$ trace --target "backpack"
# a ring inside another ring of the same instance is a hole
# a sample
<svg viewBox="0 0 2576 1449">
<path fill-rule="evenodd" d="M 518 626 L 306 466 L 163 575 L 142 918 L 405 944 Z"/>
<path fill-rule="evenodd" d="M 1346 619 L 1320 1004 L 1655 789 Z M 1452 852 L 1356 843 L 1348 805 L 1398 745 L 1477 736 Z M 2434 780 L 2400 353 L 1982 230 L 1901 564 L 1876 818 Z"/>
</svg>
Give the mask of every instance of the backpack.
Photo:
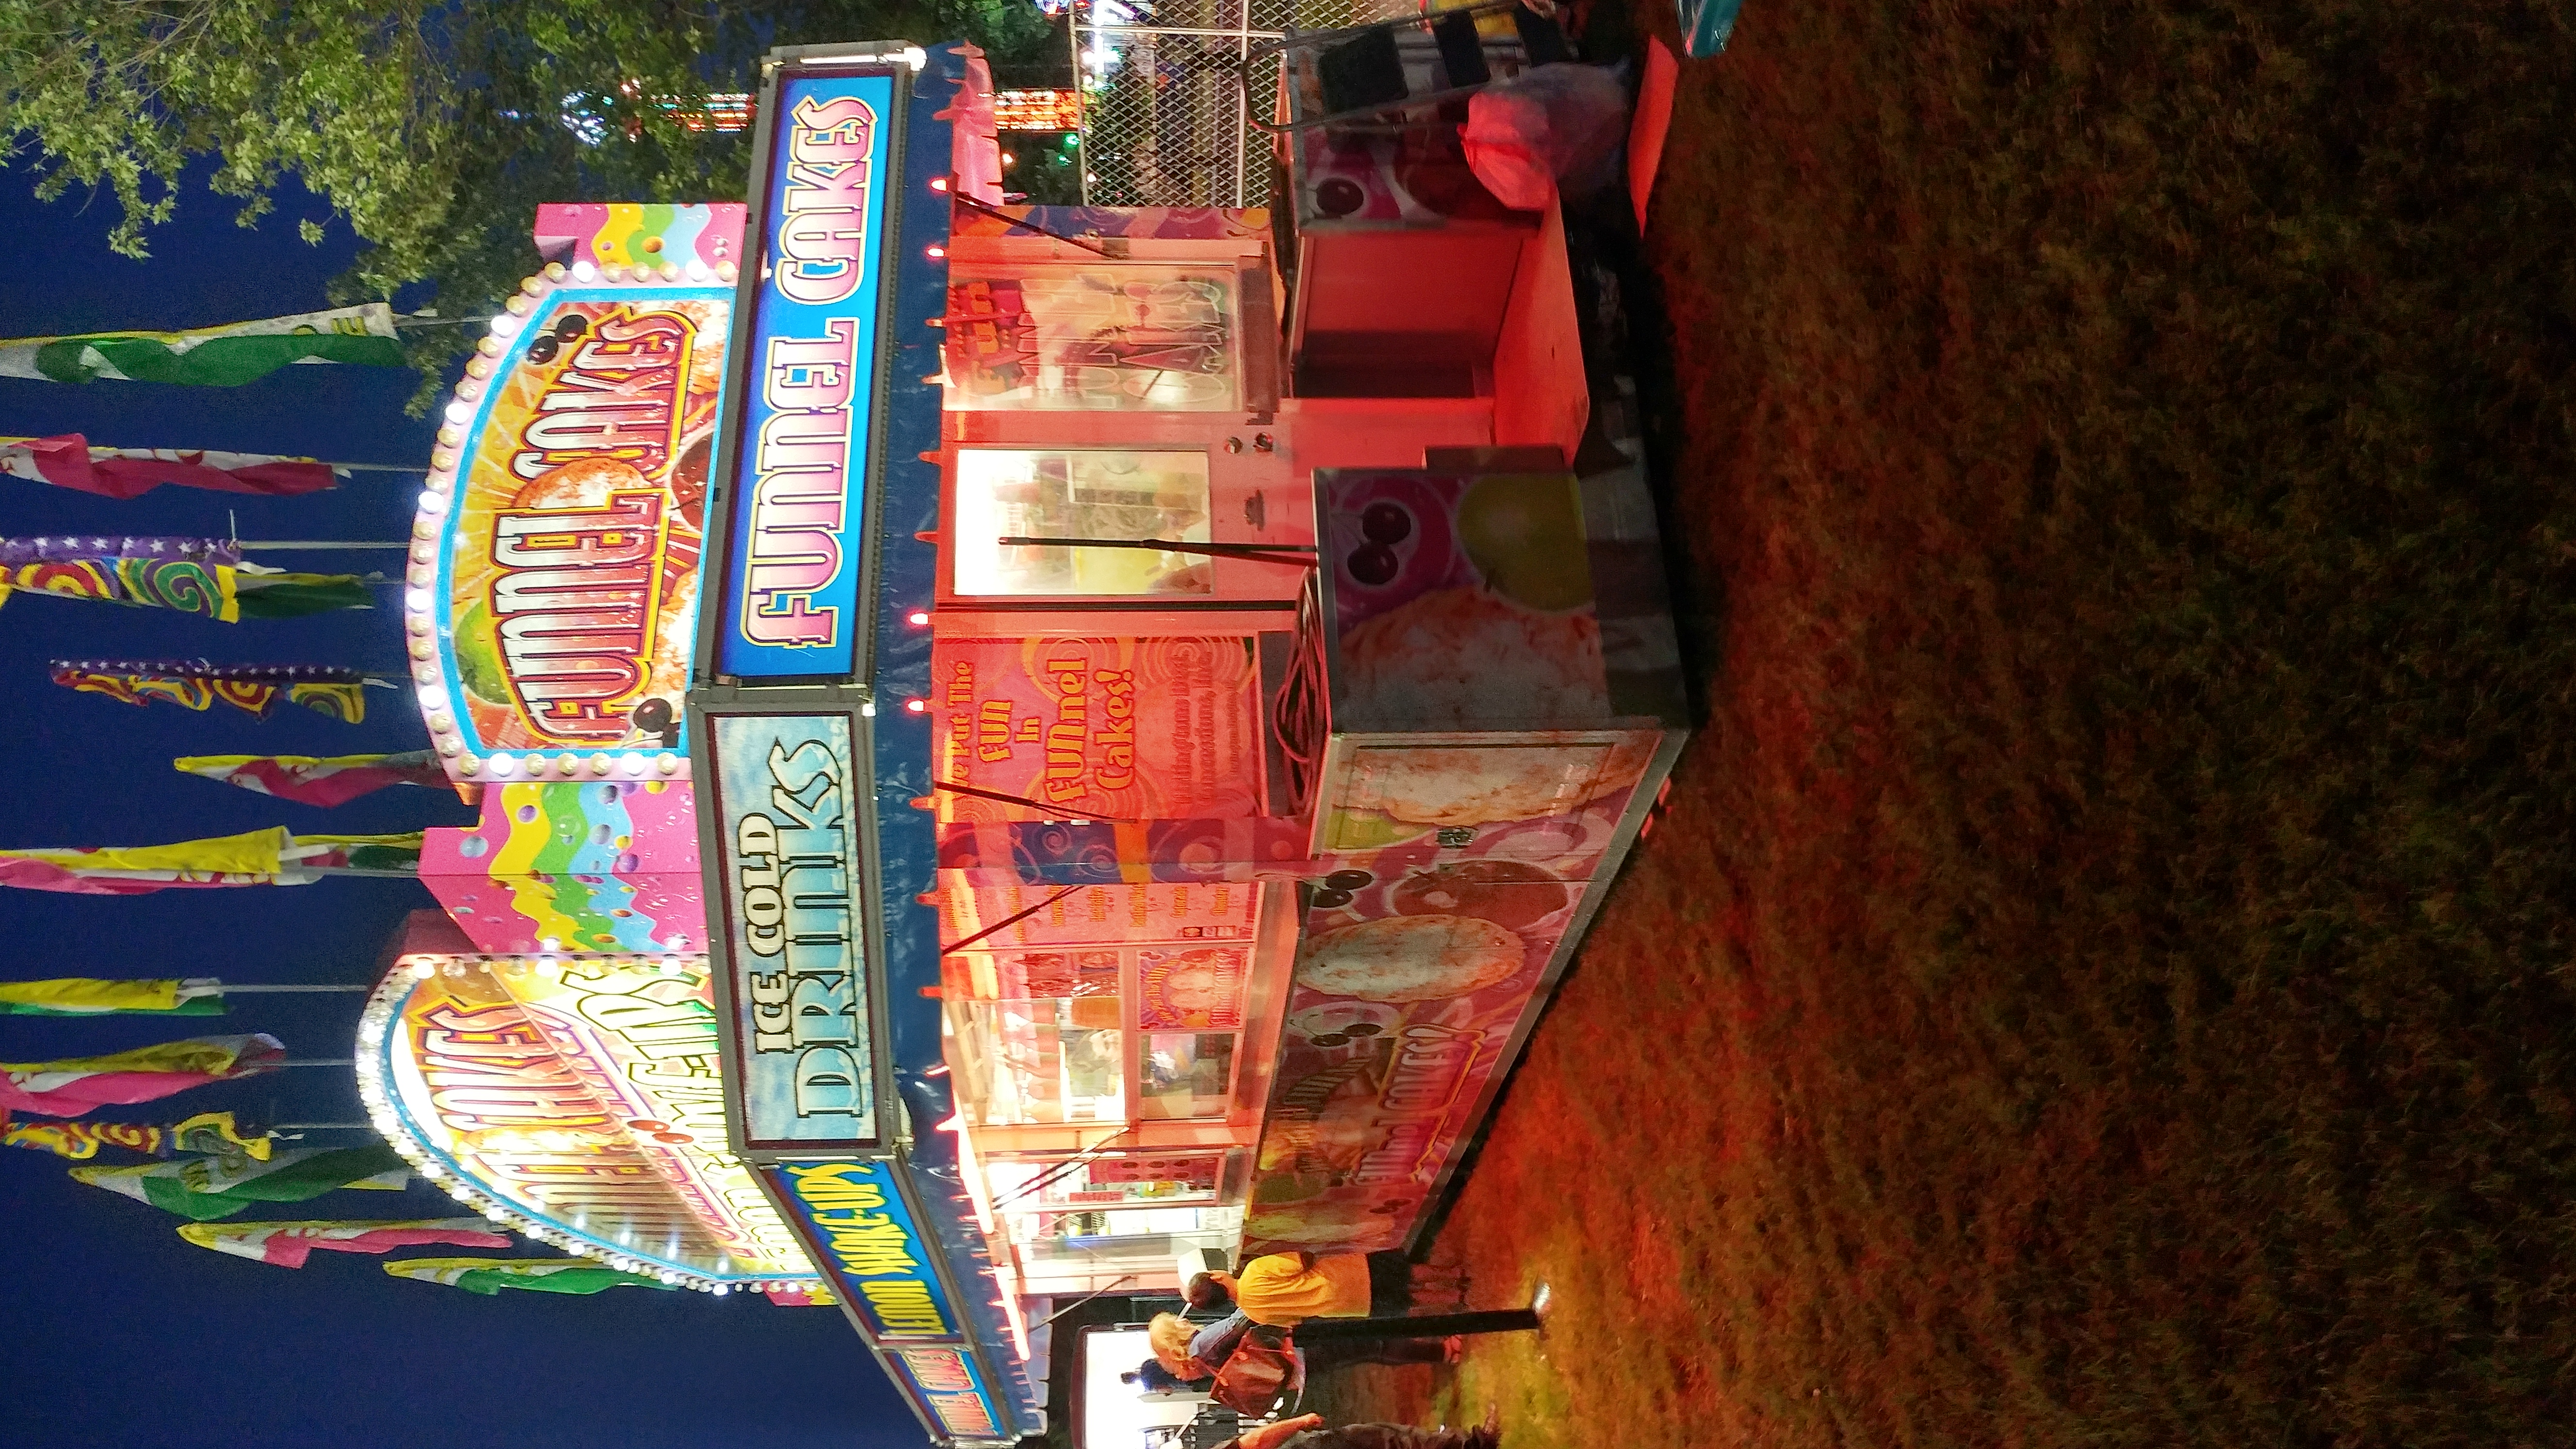
<svg viewBox="0 0 2576 1449">
<path fill-rule="evenodd" d="M 1214 1401 L 1248 1416 L 1264 1416 L 1282 1397 L 1302 1390 L 1303 1372 L 1287 1329 L 1257 1324 L 1242 1335 L 1216 1375 L 1211 1394 Z"/>
</svg>

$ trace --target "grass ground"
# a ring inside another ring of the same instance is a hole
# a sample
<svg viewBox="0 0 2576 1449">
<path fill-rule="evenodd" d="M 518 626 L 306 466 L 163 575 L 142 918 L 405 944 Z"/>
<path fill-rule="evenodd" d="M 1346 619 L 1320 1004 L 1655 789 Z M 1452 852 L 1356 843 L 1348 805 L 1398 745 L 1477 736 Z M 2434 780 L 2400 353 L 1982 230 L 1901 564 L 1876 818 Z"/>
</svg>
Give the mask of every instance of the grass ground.
<svg viewBox="0 0 2576 1449">
<path fill-rule="evenodd" d="M 2576 476 L 2576 12 L 2547 4 L 1750 2 L 1728 53 L 1687 67 L 1648 245 L 1671 335 L 1671 492 L 1708 704 L 1665 823 L 1622 883 L 1517 1079 L 1435 1256 L 1469 1264 L 1496 1302 L 1548 1280 L 1560 1306 L 1546 1337 L 1484 1340 L 1455 1379 L 1375 1373 L 1343 1386 L 1339 1411 L 1472 1419 L 1499 1402 L 1511 1445 L 2556 1446 L 2576 1441 Z M 1638 22 L 1670 37 L 1667 0 L 1641 0 Z"/>
</svg>

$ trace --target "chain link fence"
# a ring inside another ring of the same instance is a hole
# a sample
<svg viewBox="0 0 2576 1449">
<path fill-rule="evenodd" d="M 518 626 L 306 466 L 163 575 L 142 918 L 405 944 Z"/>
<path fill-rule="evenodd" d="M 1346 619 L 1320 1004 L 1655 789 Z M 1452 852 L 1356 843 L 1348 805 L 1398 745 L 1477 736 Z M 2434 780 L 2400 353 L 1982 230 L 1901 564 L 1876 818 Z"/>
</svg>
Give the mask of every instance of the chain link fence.
<svg viewBox="0 0 2576 1449">
<path fill-rule="evenodd" d="M 1132 5 L 1116 0 L 1074 0 L 1069 28 L 1081 108 L 1084 202 L 1094 205 L 1251 207 L 1269 204 L 1273 171 L 1270 138 L 1246 119 L 1245 103 L 1266 108 L 1275 104 L 1278 80 L 1275 60 L 1245 80 L 1242 65 L 1254 45 L 1287 32 L 1331 29 L 1414 12 L 1413 0 L 1172 0 Z"/>
</svg>

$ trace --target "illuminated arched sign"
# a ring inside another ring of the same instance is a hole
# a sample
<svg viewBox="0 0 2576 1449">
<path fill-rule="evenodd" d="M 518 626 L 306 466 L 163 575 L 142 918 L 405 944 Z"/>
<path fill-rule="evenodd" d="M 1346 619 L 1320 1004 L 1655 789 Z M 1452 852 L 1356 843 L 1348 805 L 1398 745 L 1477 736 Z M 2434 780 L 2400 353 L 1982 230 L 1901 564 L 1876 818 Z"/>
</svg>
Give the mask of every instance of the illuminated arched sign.
<svg viewBox="0 0 2576 1449">
<path fill-rule="evenodd" d="M 508 302 L 448 407 L 416 522 L 406 598 L 408 641 L 425 716 L 440 754 L 458 779 L 506 781 L 553 777 L 679 778 L 686 774 L 683 703 L 697 615 L 702 534 L 731 312 L 730 262 L 712 268 L 695 257 L 682 266 L 550 266 Z"/>
<path fill-rule="evenodd" d="M 725 1143 L 719 1049 L 703 957 L 632 958 L 536 954 L 522 957 L 408 956 L 378 989 L 360 1023 L 359 1086 L 378 1128 L 426 1175 L 467 1204 L 546 1243 L 702 1290 L 762 1286 L 818 1278 L 794 1232 Z"/>
</svg>

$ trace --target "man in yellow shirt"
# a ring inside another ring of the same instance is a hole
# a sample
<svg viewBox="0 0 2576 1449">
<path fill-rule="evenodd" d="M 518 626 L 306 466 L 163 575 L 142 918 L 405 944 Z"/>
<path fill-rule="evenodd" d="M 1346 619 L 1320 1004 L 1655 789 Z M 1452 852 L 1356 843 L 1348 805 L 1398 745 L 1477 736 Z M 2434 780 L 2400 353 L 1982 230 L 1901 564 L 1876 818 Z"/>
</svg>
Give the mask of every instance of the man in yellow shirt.
<svg viewBox="0 0 2576 1449">
<path fill-rule="evenodd" d="M 1390 1251 L 1367 1254 L 1318 1254 L 1302 1251 L 1264 1255 L 1247 1262 L 1240 1275 L 1205 1273 L 1193 1276 L 1187 1289 L 1191 1302 L 1214 1304 L 1217 1289 L 1231 1295 L 1238 1309 L 1254 1323 L 1290 1327 L 1311 1318 L 1399 1317 L 1409 1312 L 1417 1290 L 1443 1289 L 1455 1300 L 1463 1300 L 1463 1271 L 1412 1265 L 1401 1253 Z"/>
</svg>

